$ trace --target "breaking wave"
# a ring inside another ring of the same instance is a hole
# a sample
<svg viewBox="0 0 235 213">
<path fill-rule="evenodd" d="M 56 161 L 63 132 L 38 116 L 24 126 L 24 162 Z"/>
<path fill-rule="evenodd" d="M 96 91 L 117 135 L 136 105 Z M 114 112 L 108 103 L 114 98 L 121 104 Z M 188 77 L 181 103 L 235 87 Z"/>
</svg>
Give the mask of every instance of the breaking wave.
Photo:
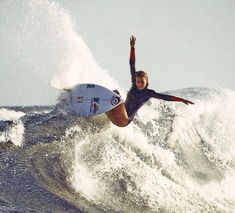
<svg viewBox="0 0 235 213">
<path fill-rule="evenodd" d="M 195 106 L 187 106 L 181 103 L 166 102 L 152 99 L 141 108 L 133 122 L 125 128 L 119 128 L 110 123 L 104 115 L 88 118 L 80 118 L 71 113 L 57 110 L 59 106 L 10 107 L 0 107 L 0 212 L 151 212 L 234 212 L 235 206 L 234 180 L 235 176 L 235 125 L 235 92 L 227 89 L 187 88 L 167 93 L 190 99 L 195 102 Z M 51 85 L 56 88 L 70 88 L 78 83 L 88 82 L 101 84 L 111 89 L 119 88 L 118 84 L 109 76 L 107 71 L 99 67 L 85 43 L 76 32 L 71 18 L 60 5 L 52 1 L 34 0 L 29 0 L 16 1 L 1 1 L 0 14 L 8 18 L 1 18 L 1 32 L 2 46 L 6 51 L 6 57 L 16 59 L 19 67 L 27 65 L 31 71 L 48 82 L 51 78 Z"/>
</svg>

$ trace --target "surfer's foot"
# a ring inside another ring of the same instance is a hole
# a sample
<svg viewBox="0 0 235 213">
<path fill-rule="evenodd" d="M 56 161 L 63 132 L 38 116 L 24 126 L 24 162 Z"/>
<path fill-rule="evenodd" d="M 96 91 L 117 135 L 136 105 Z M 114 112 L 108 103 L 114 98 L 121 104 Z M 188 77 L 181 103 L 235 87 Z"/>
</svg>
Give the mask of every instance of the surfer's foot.
<svg viewBox="0 0 235 213">
<path fill-rule="evenodd" d="M 120 95 L 119 91 L 117 90 L 113 90 L 113 92 L 119 95 Z"/>
</svg>

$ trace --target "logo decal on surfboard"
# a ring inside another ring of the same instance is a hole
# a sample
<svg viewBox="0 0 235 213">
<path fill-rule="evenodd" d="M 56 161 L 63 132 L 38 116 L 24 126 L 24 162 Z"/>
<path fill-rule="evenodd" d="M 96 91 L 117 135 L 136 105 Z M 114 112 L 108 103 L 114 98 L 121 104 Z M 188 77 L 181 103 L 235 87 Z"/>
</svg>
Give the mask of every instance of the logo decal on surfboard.
<svg viewBox="0 0 235 213">
<path fill-rule="evenodd" d="M 83 103 L 83 97 L 82 96 L 80 97 L 81 96 L 77 97 L 77 103 Z"/>
<path fill-rule="evenodd" d="M 98 98 L 92 98 L 91 100 L 90 109 L 90 113 L 91 113 L 95 114 L 99 109 L 99 105 L 100 99 Z"/>
<path fill-rule="evenodd" d="M 110 101 L 113 106 L 117 105 L 120 101 L 121 100 L 120 97 L 116 96 L 113 96 L 110 100 Z"/>
<path fill-rule="evenodd" d="M 90 88 L 95 88 L 95 85 L 93 84 L 87 84 L 87 89 Z"/>
</svg>

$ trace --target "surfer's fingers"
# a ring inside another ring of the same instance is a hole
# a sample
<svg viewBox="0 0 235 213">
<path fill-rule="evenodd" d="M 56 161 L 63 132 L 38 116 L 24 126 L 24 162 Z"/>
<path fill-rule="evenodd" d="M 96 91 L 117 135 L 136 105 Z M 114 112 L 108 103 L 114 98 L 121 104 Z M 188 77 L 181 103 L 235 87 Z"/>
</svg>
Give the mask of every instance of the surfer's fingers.
<svg viewBox="0 0 235 213">
<path fill-rule="evenodd" d="M 189 104 L 195 104 L 193 102 L 189 101 L 186 102 Z"/>
<path fill-rule="evenodd" d="M 136 38 L 132 35 L 130 39 L 132 41 L 136 41 Z"/>
</svg>

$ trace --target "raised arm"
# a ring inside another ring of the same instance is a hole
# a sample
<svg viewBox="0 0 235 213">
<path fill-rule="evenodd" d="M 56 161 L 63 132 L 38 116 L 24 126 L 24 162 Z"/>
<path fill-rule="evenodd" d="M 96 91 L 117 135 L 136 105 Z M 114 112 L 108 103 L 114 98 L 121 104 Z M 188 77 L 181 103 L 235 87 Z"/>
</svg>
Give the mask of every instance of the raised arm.
<svg viewBox="0 0 235 213">
<path fill-rule="evenodd" d="M 157 93 L 156 92 L 152 90 L 152 97 L 159 99 L 161 99 L 167 101 L 172 101 L 183 102 L 183 103 L 188 105 L 189 104 L 195 104 L 192 102 L 179 97 L 169 95 Z"/>
<path fill-rule="evenodd" d="M 135 71 L 136 73 L 135 64 L 135 43 L 136 39 L 133 35 L 130 39 L 130 48 L 131 46 L 130 53 L 130 57 L 129 62 L 130 66 L 131 78 L 132 84 L 135 83 Z"/>
</svg>

